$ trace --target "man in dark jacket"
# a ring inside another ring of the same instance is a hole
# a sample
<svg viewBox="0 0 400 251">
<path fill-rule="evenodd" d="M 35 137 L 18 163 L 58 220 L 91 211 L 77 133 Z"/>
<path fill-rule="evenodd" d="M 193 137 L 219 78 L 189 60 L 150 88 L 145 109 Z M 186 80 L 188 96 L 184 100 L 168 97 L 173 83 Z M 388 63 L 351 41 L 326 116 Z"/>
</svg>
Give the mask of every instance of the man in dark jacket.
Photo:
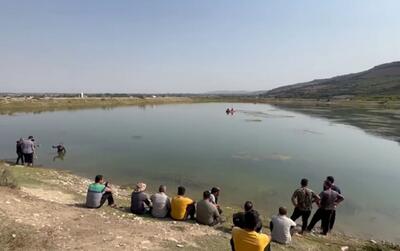
<svg viewBox="0 0 400 251">
<path fill-rule="evenodd" d="M 15 164 L 18 165 L 20 160 L 21 160 L 21 164 L 24 165 L 24 158 L 22 149 L 23 145 L 22 146 L 23 142 L 23 138 L 21 138 L 17 141 L 16 142 L 16 150 L 17 156 L 18 156 Z"/>
</svg>

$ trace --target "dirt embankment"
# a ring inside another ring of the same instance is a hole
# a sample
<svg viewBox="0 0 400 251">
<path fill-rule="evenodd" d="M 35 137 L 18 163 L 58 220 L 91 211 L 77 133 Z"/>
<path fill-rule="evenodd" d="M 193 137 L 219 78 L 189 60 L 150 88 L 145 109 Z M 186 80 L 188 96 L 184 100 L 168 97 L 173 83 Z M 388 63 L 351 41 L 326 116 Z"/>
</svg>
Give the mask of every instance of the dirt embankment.
<svg viewBox="0 0 400 251">
<path fill-rule="evenodd" d="M 230 250 L 229 244 L 231 223 L 231 213 L 225 214 L 226 220 L 224 224 L 214 227 L 201 226 L 192 221 L 186 222 L 177 222 L 170 219 L 156 219 L 146 216 L 137 216 L 129 213 L 129 190 L 114 186 L 114 192 L 119 208 L 113 209 L 106 206 L 100 209 L 86 209 L 83 204 L 87 187 L 91 181 L 66 172 L 47 169 L 10 166 L 4 163 L 0 163 L 0 192 L 2 196 L 0 203 L 0 250 L 66 250 L 70 249 L 89 250 L 112 250 L 116 249 L 125 250 Z M 400 250 L 398 246 L 379 243 L 375 244 L 346 236 L 333 234 L 327 238 L 311 234 L 306 236 L 295 236 L 292 244 L 288 246 L 273 244 L 273 250 L 340 250 L 345 246 L 350 250 Z M 226 207 L 225 212 L 231 211 Z M 267 235 L 269 229 L 265 228 Z"/>
</svg>

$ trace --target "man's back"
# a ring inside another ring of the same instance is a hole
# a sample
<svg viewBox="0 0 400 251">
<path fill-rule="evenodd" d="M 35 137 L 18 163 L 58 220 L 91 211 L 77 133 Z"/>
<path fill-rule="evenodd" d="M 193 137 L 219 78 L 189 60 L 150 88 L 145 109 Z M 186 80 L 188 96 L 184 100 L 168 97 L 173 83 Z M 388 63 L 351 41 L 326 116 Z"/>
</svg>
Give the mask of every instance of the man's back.
<svg viewBox="0 0 400 251">
<path fill-rule="evenodd" d="M 301 187 L 303 188 L 299 188 L 293 193 L 292 200 L 296 200 L 297 207 L 301 210 L 306 211 L 312 210 L 312 208 L 313 198 L 316 197 L 316 194 L 310 189 L 306 187 Z"/>
<path fill-rule="evenodd" d="M 219 213 L 217 207 L 208 200 L 203 200 L 197 203 L 196 217 L 196 221 L 199 223 L 207 225 L 211 225 L 215 224 L 218 217 L 219 217 Z"/>
<path fill-rule="evenodd" d="M 235 251 L 264 251 L 265 247 L 270 243 L 270 238 L 265 234 L 261 234 L 254 231 L 248 231 L 244 229 L 242 229 L 238 227 L 234 227 L 232 231 L 232 237 L 234 245 Z"/>
<path fill-rule="evenodd" d="M 131 210 L 134 214 L 135 213 L 141 214 L 146 212 L 145 202 L 146 203 L 148 203 L 149 199 L 149 195 L 143 192 L 133 192 L 131 198 Z"/>
<path fill-rule="evenodd" d="M 157 194 L 153 194 L 150 199 L 151 199 L 153 205 L 152 210 L 152 214 L 153 216 L 158 218 L 162 218 L 166 217 L 170 208 L 170 201 L 168 197 L 165 193 L 155 193 Z"/>
<path fill-rule="evenodd" d="M 32 154 L 34 149 L 34 144 L 31 140 L 27 139 L 25 140 L 23 140 L 22 145 L 22 152 L 25 154 Z"/>
<path fill-rule="evenodd" d="M 233 215 L 233 222 L 234 226 L 242 228 L 244 228 L 245 218 L 244 220 L 245 212 L 238 212 Z M 252 209 L 248 211 L 250 211 L 254 212 L 257 215 L 258 219 L 257 225 L 256 228 L 256 232 L 260 232 L 262 228 L 262 221 L 257 210 Z"/>
<path fill-rule="evenodd" d="M 98 183 L 93 183 L 89 185 L 87 195 L 86 202 L 86 206 L 90 208 L 96 208 L 100 206 L 101 199 L 105 191 L 105 185 Z"/>
<path fill-rule="evenodd" d="M 285 215 L 276 215 L 272 217 L 273 230 L 271 232 L 271 236 L 272 240 L 277 242 L 279 243 L 286 244 L 291 242 L 291 237 L 290 228 L 296 226 L 296 223 Z"/>
<path fill-rule="evenodd" d="M 335 204 L 338 199 L 339 198 L 343 199 L 343 196 L 341 195 L 337 192 L 331 189 L 327 189 L 327 190 L 321 192 L 320 195 L 321 200 L 320 203 L 321 208 L 327 210 L 335 210 L 336 205 Z"/>
<path fill-rule="evenodd" d="M 171 201 L 171 217 L 174 219 L 178 220 L 182 220 L 185 218 L 186 210 L 187 206 L 193 203 L 193 202 L 194 201 L 187 197 L 181 196 L 177 195 L 179 196 L 175 196 Z"/>
</svg>

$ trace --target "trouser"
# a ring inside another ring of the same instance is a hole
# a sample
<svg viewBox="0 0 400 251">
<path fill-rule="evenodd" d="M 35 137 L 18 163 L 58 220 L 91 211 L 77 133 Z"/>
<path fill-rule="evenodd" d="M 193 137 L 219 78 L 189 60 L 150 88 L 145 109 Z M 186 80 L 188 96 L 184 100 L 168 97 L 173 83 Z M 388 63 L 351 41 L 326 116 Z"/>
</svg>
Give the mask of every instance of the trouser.
<svg viewBox="0 0 400 251">
<path fill-rule="evenodd" d="M 24 157 L 23 153 L 17 153 L 18 157 L 17 156 L 16 164 L 18 165 L 20 160 L 21 160 L 21 164 L 24 165 Z"/>
<path fill-rule="evenodd" d="M 104 204 L 106 200 L 108 201 L 108 205 L 112 205 L 114 204 L 114 200 L 111 192 L 105 192 L 102 196 L 100 203 L 99 209 Z"/>
<path fill-rule="evenodd" d="M 300 209 L 296 207 L 291 217 L 292 220 L 295 221 L 301 216 L 302 218 L 302 231 L 305 231 L 307 228 L 308 223 L 308 219 L 311 213 L 311 210 L 300 210 Z"/>
<path fill-rule="evenodd" d="M 330 218 L 329 231 L 332 230 L 335 223 L 336 215 L 336 210 L 332 210 L 332 213 Z"/>
<path fill-rule="evenodd" d="M 231 250 L 234 251 L 235 251 L 234 242 L 233 243 L 233 238 L 230 239 Z M 269 243 L 264 249 L 264 251 L 271 251 L 271 244 Z"/>
<path fill-rule="evenodd" d="M 315 212 L 315 213 L 308 227 L 307 228 L 308 231 L 311 231 L 314 227 L 316 223 L 320 220 L 321 220 L 321 223 L 322 233 L 326 235 L 328 232 L 330 228 L 330 226 L 331 216 L 334 210 L 327 210 L 320 208 Z"/>
<path fill-rule="evenodd" d="M 191 220 L 195 219 L 195 204 L 193 203 L 187 206 L 185 216 L 183 220 L 185 220 L 189 219 L 190 216 L 190 219 L 193 219 Z"/>
<path fill-rule="evenodd" d="M 29 164 L 33 164 L 33 153 L 28 153 L 30 154 L 24 154 L 23 158 L 24 158 L 25 163 Z"/>
</svg>

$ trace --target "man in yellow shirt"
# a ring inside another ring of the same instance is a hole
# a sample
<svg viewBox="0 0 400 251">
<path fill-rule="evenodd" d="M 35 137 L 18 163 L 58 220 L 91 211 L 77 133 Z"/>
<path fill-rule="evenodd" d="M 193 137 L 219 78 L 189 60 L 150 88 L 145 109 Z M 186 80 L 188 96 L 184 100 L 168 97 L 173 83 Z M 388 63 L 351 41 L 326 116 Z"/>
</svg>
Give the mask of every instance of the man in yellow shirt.
<svg viewBox="0 0 400 251">
<path fill-rule="evenodd" d="M 179 186 L 178 189 L 178 195 L 172 198 L 171 203 L 171 217 L 176 220 L 187 220 L 190 215 L 190 219 L 194 219 L 195 211 L 195 201 L 189 198 L 184 196 L 185 192 L 185 188 L 183 186 Z"/>
<path fill-rule="evenodd" d="M 269 250 L 269 244 L 271 239 L 267 234 L 258 233 L 255 231 L 257 227 L 258 217 L 253 211 L 249 211 L 245 213 L 245 224 L 244 229 L 238 227 L 234 227 L 232 231 L 232 236 L 231 245 L 233 251 L 260 251 Z"/>
</svg>

